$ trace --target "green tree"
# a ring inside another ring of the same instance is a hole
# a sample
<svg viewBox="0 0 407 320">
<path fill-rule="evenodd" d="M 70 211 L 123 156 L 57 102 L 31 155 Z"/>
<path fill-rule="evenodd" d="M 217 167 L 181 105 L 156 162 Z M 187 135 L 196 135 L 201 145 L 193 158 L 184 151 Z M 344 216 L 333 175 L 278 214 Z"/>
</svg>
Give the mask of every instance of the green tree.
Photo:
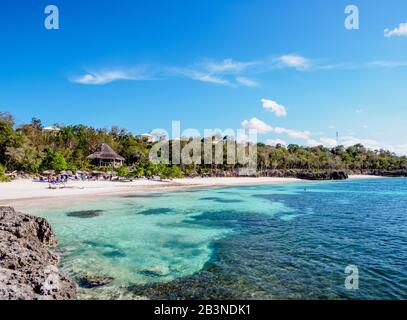
<svg viewBox="0 0 407 320">
<path fill-rule="evenodd" d="M 6 168 L 2 165 L 0 163 L 0 182 L 8 182 L 9 180 L 9 179 L 6 175 Z"/>
<path fill-rule="evenodd" d="M 124 165 L 122 166 L 117 169 L 117 173 L 119 177 L 130 177 L 131 173 L 130 169 L 126 166 Z"/>
<path fill-rule="evenodd" d="M 145 173 L 144 169 L 142 165 L 137 165 L 133 167 L 132 174 L 135 177 L 142 177 Z"/>
<path fill-rule="evenodd" d="M 60 171 L 68 169 L 67 168 L 67 163 L 62 153 L 61 153 L 57 151 L 48 150 L 46 154 L 46 156 L 42 164 L 43 169 Z"/>
<path fill-rule="evenodd" d="M 10 147 L 14 146 L 16 141 L 16 133 L 13 128 L 14 121 L 12 117 L 12 116 L 7 113 L 4 113 L 0 112 L 0 164 L 4 165 L 8 162 L 8 158 L 6 152 L 7 152 L 7 148 Z"/>
</svg>

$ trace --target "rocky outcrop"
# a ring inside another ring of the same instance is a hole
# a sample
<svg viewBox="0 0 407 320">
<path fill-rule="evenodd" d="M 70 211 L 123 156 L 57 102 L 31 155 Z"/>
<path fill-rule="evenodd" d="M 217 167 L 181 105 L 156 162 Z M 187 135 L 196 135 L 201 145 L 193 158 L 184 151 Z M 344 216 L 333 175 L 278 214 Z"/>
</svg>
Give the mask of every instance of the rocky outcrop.
<svg viewBox="0 0 407 320">
<path fill-rule="evenodd" d="M 9 207 L 0 207 L 0 299 L 54 300 L 71 299 L 76 299 L 76 287 L 74 282 L 57 269 L 57 265 L 59 261 L 59 256 L 51 248 L 57 244 L 56 238 L 49 223 L 45 219 L 20 213 Z"/>
<path fill-rule="evenodd" d="M 344 180 L 348 178 L 348 173 L 343 170 L 329 170 L 323 171 L 295 169 L 258 169 L 255 176 L 258 177 L 288 177 L 301 179 L 308 180 Z M 228 170 L 224 171 L 220 170 L 216 170 L 209 173 L 201 174 L 200 177 L 240 177 L 238 170 Z M 191 177 L 197 176 L 199 175 L 191 175 Z"/>
<path fill-rule="evenodd" d="M 407 177 L 407 170 L 396 170 L 392 171 L 386 170 L 365 170 L 361 172 L 363 173 L 361 174 L 376 175 L 374 176 L 393 177 Z"/>
<path fill-rule="evenodd" d="M 311 172 L 303 171 L 305 172 L 300 172 L 295 176 L 300 179 L 311 180 L 344 180 L 348 178 L 348 176 L 346 172 L 342 171 L 336 171 L 316 172 Z"/>
</svg>

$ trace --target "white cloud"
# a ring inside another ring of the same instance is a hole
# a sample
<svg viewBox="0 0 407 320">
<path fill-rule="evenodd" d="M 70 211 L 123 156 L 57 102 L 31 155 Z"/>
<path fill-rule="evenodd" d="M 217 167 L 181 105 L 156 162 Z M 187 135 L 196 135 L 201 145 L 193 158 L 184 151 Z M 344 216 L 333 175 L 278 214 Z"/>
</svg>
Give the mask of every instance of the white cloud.
<svg viewBox="0 0 407 320">
<path fill-rule="evenodd" d="M 310 60 L 309 60 L 304 57 L 297 55 L 283 55 L 277 59 L 280 63 L 282 66 L 294 68 L 299 69 L 304 69 L 308 68 L 312 65 L 311 64 Z"/>
<path fill-rule="evenodd" d="M 249 137 L 248 136 L 248 135 L 241 133 L 242 134 L 238 134 L 236 138 L 236 142 L 239 143 L 246 143 L 250 141 Z"/>
<path fill-rule="evenodd" d="M 236 77 L 236 82 L 239 84 L 250 88 L 259 87 L 259 84 L 255 81 L 251 79 L 245 77 L 241 77 L 240 75 L 240 77 Z"/>
<path fill-rule="evenodd" d="M 319 140 L 311 139 L 307 140 L 307 145 L 313 147 L 317 146 L 322 145 L 329 148 L 333 148 L 333 147 L 337 146 L 337 142 L 335 139 L 327 138 L 320 138 Z"/>
<path fill-rule="evenodd" d="M 347 148 L 348 147 L 353 146 L 357 144 L 361 144 L 365 147 L 369 149 L 380 149 L 381 145 L 378 141 L 370 139 L 362 139 L 351 136 L 343 136 L 338 144 L 342 145 Z M 329 148 L 332 148 L 338 145 L 337 141 L 335 139 L 323 137 L 318 140 L 312 139 L 307 140 L 307 145 L 312 146 L 317 146 L 322 145 Z"/>
<path fill-rule="evenodd" d="M 356 137 L 350 136 L 345 136 L 340 139 L 339 144 L 342 145 L 347 148 L 348 147 L 353 146 L 357 144 L 361 144 L 365 147 L 372 150 L 381 148 L 381 144 L 377 141 L 372 139 L 361 139 Z M 312 139 L 307 140 L 307 145 L 312 146 L 317 146 L 322 145 L 329 148 L 332 148 L 338 145 L 337 141 L 335 139 L 323 137 L 318 140 Z"/>
<path fill-rule="evenodd" d="M 407 23 L 400 23 L 398 27 L 391 30 L 387 28 L 384 31 L 384 35 L 385 37 L 402 36 L 407 36 Z"/>
<path fill-rule="evenodd" d="M 278 127 L 276 127 L 275 130 L 276 133 L 281 134 L 283 133 L 288 135 L 290 137 L 296 139 L 309 139 L 309 138 L 311 134 L 309 131 L 301 131 L 289 129 Z"/>
<path fill-rule="evenodd" d="M 365 147 L 372 150 L 379 149 L 382 147 L 381 143 L 375 140 L 371 139 L 363 139 L 351 136 L 345 136 L 340 139 L 340 144 L 345 146 L 346 147 L 352 146 L 357 144 L 361 144 Z"/>
<path fill-rule="evenodd" d="M 253 118 L 249 120 L 244 120 L 241 124 L 244 129 L 249 130 L 255 130 L 260 134 L 264 134 L 269 133 L 273 131 L 273 128 L 262 121 L 254 117 L 255 118 Z"/>
<path fill-rule="evenodd" d="M 71 81 L 76 83 L 88 85 L 103 85 L 114 81 L 123 80 L 137 80 L 124 71 L 121 71 L 118 70 L 114 71 L 108 71 L 97 73 L 89 73 L 73 79 Z"/>
<path fill-rule="evenodd" d="M 364 110 L 360 108 L 359 108 L 355 110 L 355 113 L 359 114 L 364 112 Z"/>
<path fill-rule="evenodd" d="M 331 125 L 327 128 L 331 129 L 335 129 L 337 128 L 333 125 Z"/>
<path fill-rule="evenodd" d="M 272 146 L 276 146 L 278 144 L 283 145 L 287 145 L 285 141 L 280 139 L 268 139 L 267 141 L 266 139 L 266 144 Z"/>
<path fill-rule="evenodd" d="M 270 111 L 275 113 L 277 117 L 284 117 L 287 115 L 286 108 L 282 105 L 281 105 L 276 102 L 272 100 L 266 99 L 261 99 L 262 105 L 263 103 L 263 108 Z"/>
<path fill-rule="evenodd" d="M 404 144 L 402 145 L 388 146 L 388 147 L 384 149 L 386 149 L 399 155 L 407 155 L 407 144 Z"/>
<path fill-rule="evenodd" d="M 354 137 L 349 135 L 350 136 L 345 136 L 340 139 L 339 144 L 344 146 L 346 148 L 359 144 L 363 145 L 366 148 L 372 150 L 379 150 L 381 149 L 393 152 L 399 155 L 407 155 L 407 144 L 391 145 L 382 143 L 378 141 L 371 139 L 366 139 Z M 323 137 L 318 140 L 314 139 L 307 139 L 307 145 L 311 147 L 322 145 L 328 148 L 332 148 L 338 145 L 335 139 Z"/>
<path fill-rule="evenodd" d="M 328 146 L 329 147 L 333 147 L 337 146 L 337 141 L 335 139 L 329 138 L 320 138 L 320 140 L 323 144 L 324 145 Z"/>
<path fill-rule="evenodd" d="M 308 140 L 307 141 L 307 145 L 311 147 L 315 147 L 323 144 L 321 142 L 314 139 L 310 139 Z"/>
</svg>

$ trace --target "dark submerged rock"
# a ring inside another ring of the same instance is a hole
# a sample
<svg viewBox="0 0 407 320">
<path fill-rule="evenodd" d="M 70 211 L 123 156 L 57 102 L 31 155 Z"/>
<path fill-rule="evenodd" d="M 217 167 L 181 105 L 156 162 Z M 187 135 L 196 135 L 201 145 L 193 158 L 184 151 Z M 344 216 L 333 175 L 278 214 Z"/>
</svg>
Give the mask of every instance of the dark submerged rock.
<svg viewBox="0 0 407 320">
<path fill-rule="evenodd" d="M 91 218 L 96 217 L 102 214 L 103 212 L 103 210 L 85 210 L 83 211 L 75 211 L 66 213 L 66 215 L 70 217 L 87 218 Z"/>
<path fill-rule="evenodd" d="M 114 250 L 103 253 L 102 255 L 109 258 L 121 258 L 126 257 L 126 254 L 120 250 L 116 249 L 118 250 Z"/>
<path fill-rule="evenodd" d="M 78 284 L 81 288 L 90 289 L 98 287 L 105 286 L 111 283 L 111 282 L 115 279 L 111 277 L 106 275 L 96 275 L 87 273 L 80 276 L 79 276 L 77 280 Z"/>
<path fill-rule="evenodd" d="M 58 270 L 57 265 L 59 261 L 59 255 L 50 249 L 57 244 L 55 235 L 50 225 L 45 219 L 24 214 L 17 212 L 11 207 L 0 207 L 0 300 L 5 299 L 22 300 L 20 299 L 35 300 L 53 300 L 76 299 L 76 287 L 73 281 L 64 274 Z"/>
<path fill-rule="evenodd" d="M 144 296 L 153 300 L 214 300 L 212 299 L 220 300 L 255 299 L 255 296 L 247 293 L 242 293 L 241 287 L 247 287 L 249 284 L 239 279 L 220 272 L 216 267 L 206 266 L 205 269 L 193 275 L 167 282 L 157 282 L 141 285 L 131 285 L 126 288 L 130 293 L 136 296 Z M 261 288 L 256 287 L 252 289 L 254 293 Z"/>
<path fill-rule="evenodd" d="M 139 212 L 136 214 L 148 215 L 152 215 L 167 214 L 172 212 L 174 210 L 167 208 L 153 208 L 155 209 L 150 209 Z"/>
<path fill-rule="evenodd" d="M 87 246 L 105 248 L 112 249 L 116 249 L 116 246 L 113 245 L 109 243 L 101 243 L 89 240 L 86 240 L 82 242 Z"/>
</svg>

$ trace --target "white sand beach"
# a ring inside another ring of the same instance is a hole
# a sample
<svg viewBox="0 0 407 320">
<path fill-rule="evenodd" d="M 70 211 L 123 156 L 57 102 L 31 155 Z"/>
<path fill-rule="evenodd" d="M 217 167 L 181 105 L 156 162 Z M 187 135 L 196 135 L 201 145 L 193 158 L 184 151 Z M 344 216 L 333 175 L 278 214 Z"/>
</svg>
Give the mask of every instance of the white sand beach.
<svg viewBox="0 0 407 320">
<path fill-rule="evenodd" d="M 64 188 L 54 189 L 49 189 L 48 183 L 44 182 L 37 182 L 27 179 L 16 180 L 8 183 L 0 183 L 0 205 L 10 205 L 21 200 L 50 199 L 61 198 L 72 199 L 80 197 L 90 198 L 97 196 L 106 195 L 104 196 L 140 192 L 140 193 L 149 192 L 175 191 L 179 189 L 192 188 L 200 188 L 230 186 L 249 185 L 274 184 L 302 181 L 294 178 L 283 178 L 267 177 L 261 178 L 238 177 L 234 178 L 204 178 L 176 179 L 169 181 L 159 181 L 144 179 L 139 179 L 131 182 L 93 181 L 69 181 Z"/>
<path fill-rule="evenodd" d="M 350 174 L 349 179 L 355 180 L 372 179 L 376 179 L 387 178 L 389 177 L 381 176 L 368 175 L 364 175 L 360 174 L 362 175 L 351 175 Z"/>
<path fill-rule="evenodd" d="M 69 181 L 64 188 L 54 189 L 49 189 L 48 183 L 40 182 L 36 182 L 27 179 L 17 180 L 7 183 L 0 183 L 0 205 L 14 205 L 18 203 L 30 201 L 43 201 L 46 203 L 57 198 L 59 202 L 65 200 L 71 201 L 92 199 L 101 196 L 112 196 L 129 193 L 138 193 L 157 192 L 174 191 L 186 189 L 196 189 L 203 188 L 252 185 L 280 184 L 307 181 L 293 178 L 261 177 L 256 178 L 246 177 L 232 177 L 230 178 L 194 178 L 176 179 L 169 181 L 159 181 L 144 179 L 140 179 L 130 182 L 94 181 Z M 365 175 L 350 176 L 350 179 L 362 179 L 377 178 L 377 177 Z"/>
</svg>

